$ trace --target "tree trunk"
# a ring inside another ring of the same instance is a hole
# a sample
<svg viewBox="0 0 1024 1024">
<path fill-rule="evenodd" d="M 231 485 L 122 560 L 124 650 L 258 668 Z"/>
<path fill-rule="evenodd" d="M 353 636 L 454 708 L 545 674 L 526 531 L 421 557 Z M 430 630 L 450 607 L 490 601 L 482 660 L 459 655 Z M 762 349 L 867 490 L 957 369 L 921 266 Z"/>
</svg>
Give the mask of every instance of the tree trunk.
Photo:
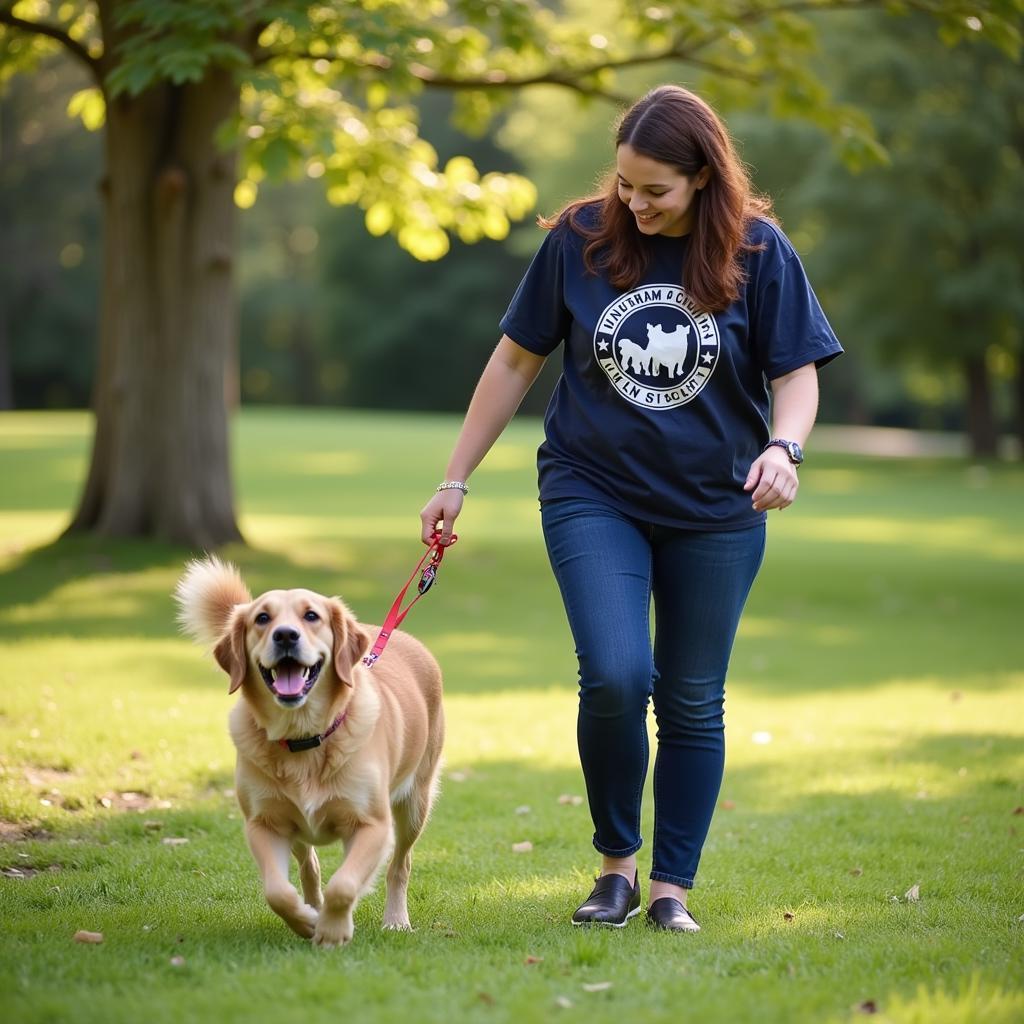
<svg viewBox="0 0 1024 1024">
<path fill-rule="evenodd" d="M 984 353 L 964 357 L 963 367 L 968 390 L 967 401 L 967 426 L 972 456 L 980 458 L 996 457 L 998 446 L 998 431 L 994 415 L 990 381 Z"/>
<path fill-rule="evenodd" d="M 1017 356 L 1017 362 L 1015 378 L 1015 422 L 1017 441 L 1017 459 L 1024 459 L 1024 349 Z"/>
<path fill-rule="evenodd" d="M 0 311 L 0 410 L 12 410 L 14 406 L 7 310 L 4 306 Z"/>
<path fill-rule="evenodd" d="M 157 537 L 197 548 L 212 548 L 241 537 L 235 520 L 229 462 L 227 395 L 233 384 L 225 369 L 236 350 L 237 315 L 233 276 L 235 156 L 218 150 L 213 141 L 217 126 L 236 109 L 239 91 L 229 72 L 209 71 L 200 83 L 183 86 L 162 85 L 135 97 L 124 96 L 108 102 L 106 131 L 106 175 L 103 185 L 105 246 L 100 322 L 100 352 L 94 396 L 96 427 L 90 472 L 71 531 L 94 531 L 104 535 Z"/>
</svg>

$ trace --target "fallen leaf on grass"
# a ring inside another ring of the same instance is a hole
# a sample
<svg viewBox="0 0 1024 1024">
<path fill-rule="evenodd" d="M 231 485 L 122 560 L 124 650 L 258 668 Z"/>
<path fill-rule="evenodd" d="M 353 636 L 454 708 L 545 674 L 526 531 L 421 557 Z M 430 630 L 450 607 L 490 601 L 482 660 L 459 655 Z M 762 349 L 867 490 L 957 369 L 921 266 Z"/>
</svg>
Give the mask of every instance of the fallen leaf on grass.
<svg viewBox="0 0 1024 1024">
<path fill-rule="evenodd" d="M 187 844 L 190 840 L 186 837 L 164 837 L 161 841 L 162 845 L 175 846 L 181 846 Z"/>
<path fill-rule="evenodd" d="M 859 876 L 863 874 L 863 870 L 860 866 L 849 869 L 849 874 L 855 877 Z"/>
<path fill-rule="evenodd" d="M 583 803 L 583 797 L 578 795 L 566 794 L 561 794 L 558 798 L 558 803 L 562 805 L 568 805 L 577 806 Z"/>
<path fill-rule="evenodd" d="M 494 998 L 489 992 L 482 991 L 477 994 L 478 1000 L 486 1005 L 491 1006 L 496 1002 Z"/>
<path fill-rule="evenodd" d="M 529 841 L 522 841 L 524 842 L 513 843 L 512 848 L 513 852 L 520 853 L 527 853 L 533 851 L 533 844 Z"/>
<path fill-rule="evenodd" d="M 104 941 L 104 937 L 102 933 L 85 930 L 78 930 L 73 937 L 75 942 L 90 944 L 99 944 Z"/>
<path fill-rule="evenodd" d="M 783 915 L 784 920 L 791 921 L 795 919 L 795 915 L 789 911 L 785 911 Z"/>
<path fill-rule="evenodd" d="M 730 800 L 723 800 L 720 805 L 721 809 L 726 810 L 734 810 L 736 805 L 734 801 Z"/>
<path fill-rule="evenodd" d="M 532 955 L 528 955 L 525 959 L 524 963 L 528 965 L 532 965 L 537 964 L 543 962 L 544 958 Z"/>
<path fill-rule="evenodd" d="M 185 958 L 179 955 L 177 955 L 170 958 L 170 964 L 175 967 L 181 967 L 185 965 Z"/>
<path fill-rule="evenodd" d="M 1015 815 L 1024 815 L 1024 806 L 1017 806 L 1012 813 Z"/>
<path fill-rule="evenodd" d="M 916 902 L 920 900 L 920 889 L 919 884 L 914 884 L 905 894 L 904 898 L 909 902 Z"/>
<path fill-rule="evenodd" d="M 873 1000 L 865 1000 L 856 1006 L 856 1012 L 864 1014 L 876 1014 L 878 1010 L 876 1002 Z"/>
<path fill-rule="evenodd" d="M 605 991 L 611 988 L 613 984 L 611 981 L 602 981 L 604 982 L 590 983 L 586 983 L 582 984 L 582 989 L 587 992 L 596 992 Z"/>
</svg>

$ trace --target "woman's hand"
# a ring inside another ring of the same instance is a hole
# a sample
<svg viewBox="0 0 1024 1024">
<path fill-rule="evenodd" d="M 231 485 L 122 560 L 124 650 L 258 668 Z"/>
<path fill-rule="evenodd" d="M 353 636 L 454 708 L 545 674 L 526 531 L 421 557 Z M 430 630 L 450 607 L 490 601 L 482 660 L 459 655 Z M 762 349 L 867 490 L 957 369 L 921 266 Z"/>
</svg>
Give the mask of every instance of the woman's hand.
<svg viewBox="0 0 1024 1024">
<path fill-rule="evenodd" d="M 437 491 L 420 513 L 422 528 L 421 538 L 425 545 L 431 544 L 436 533 L 440 532 L 442 546 L 447 546 L 450 542 L 455 520 L 461 512 L 465 496 L 461 490 L 453 488 Z M 439 523 L 444 524 L 439 530 Z"/>
<path fill-rule="evenodd" d="M 753 462 L 744 485 L 744 490 L 752 493 L 753 508 L 758 511 L 787 508 L 795 499 L 799 485 L 796 468 L 790 461 L 784 450 L 776 445 L 768 448 Z"/>
</svg>

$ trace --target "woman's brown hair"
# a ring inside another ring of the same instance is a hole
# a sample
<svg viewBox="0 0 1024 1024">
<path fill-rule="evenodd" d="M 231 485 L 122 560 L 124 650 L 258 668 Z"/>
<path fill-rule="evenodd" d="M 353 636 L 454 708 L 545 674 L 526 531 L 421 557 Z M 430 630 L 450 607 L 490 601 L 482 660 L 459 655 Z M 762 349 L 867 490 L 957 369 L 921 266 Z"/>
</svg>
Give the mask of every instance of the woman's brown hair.
<svg viewBox="0 0 1024 1024">
<path fill-rule="evenodd" d="M 671 166 L 687 177 L 696 176 L 705 165 L 711 170 L 706 186 L 694 194 L 695 218 L 681 283 L 698 306 L 710 311 L 722 310 L 739 297 L 744 278 L 740 255 L 754 248 L 746 239 L 749 221 L 756 216 L 772 218 L 770 199 L 754 193 L 749 177 L 721 120 L 707 103 L 690 91 L 674 85 L 663 85 L 646 94 L 625 113 L 616 131 L 616 148 L 626 144 L 643 156 Z M 619 199 L 617 176 L 613 172 L 602 192 L 571 202 L 552 218 L 540 218 L 540 224 L 549 229 L 565 222 L 586 239 L 583 262 L 590 273 L 603 272 L 614 286 L 626 291 L 636 286 L 648 265 L 649 251 L 626 204 Z M 584 208 L 598 206 L 597 222 L 583 214 Z"/>
</svg>

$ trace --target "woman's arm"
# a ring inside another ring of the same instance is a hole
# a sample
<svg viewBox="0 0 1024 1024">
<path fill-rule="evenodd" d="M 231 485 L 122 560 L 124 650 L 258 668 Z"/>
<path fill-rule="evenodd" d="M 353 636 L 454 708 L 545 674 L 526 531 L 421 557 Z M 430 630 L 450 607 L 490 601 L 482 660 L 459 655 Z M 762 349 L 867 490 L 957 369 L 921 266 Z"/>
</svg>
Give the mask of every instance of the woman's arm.
<svg viewBox="0 0 1024 1024">
<path fill-rule="evenodd" d="M 770 382 L 773 396 L 772 436 L 795 441 L 803 447 L 815 422 L 818 404 L 818 379 L 815 363 L 809 363 Z M 775 446 L 768 448 L 753 462 L 743 489 L 752 492 L 752 502 L 755 510 L 781 509 L 789 506 L 795 499 L 799 484 L 796 467 L 782 448 Z"/>
<path fill-rule="evenodd" d="M 446 470 L 445 479 L 466 482 L 508 424 L 543 367 L 546 358 L 528 351 L 504 334 L 485 368 L 475 390 Z M 441 544 L 449 543 L 454 522 L 461 511 L 464 497 L 459 489 L 446 489 L 435 494 L 421 512 L 423 542 L 428 545 L 442 522 Z"/>
</svg>

